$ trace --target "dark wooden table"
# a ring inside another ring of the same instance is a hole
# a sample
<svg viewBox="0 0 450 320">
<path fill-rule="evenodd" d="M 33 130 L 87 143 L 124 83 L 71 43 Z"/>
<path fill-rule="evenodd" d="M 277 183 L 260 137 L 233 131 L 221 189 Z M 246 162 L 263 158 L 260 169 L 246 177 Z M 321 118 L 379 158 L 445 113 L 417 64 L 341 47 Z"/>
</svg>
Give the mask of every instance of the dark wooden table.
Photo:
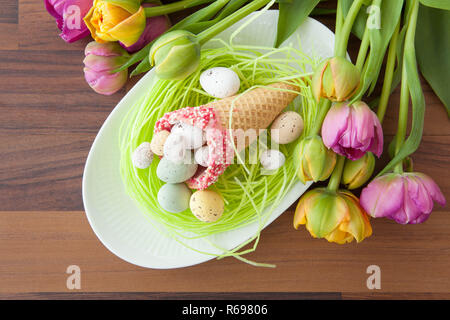
<svg viewBox="0 0 450 320">
<path fill-rule="evenodd" d="M 93 92 L 84 81 L 82 66 L 83 51 L 88 39 L 69 45 L 60 40 L 54 21 L 45 11 L 42 0 L 3 1 L 0 10 L 0 75 L 0 298 L 187 298 L 344 298 L 450 298 L 450 221 L 449 208 L 436 207 L 429 221 L 421 225 L 402 226 L 384 219 L 372 220 L 374 235 L 362 243 L 340 246 L 311 238 L 306 230 L 296 231 L 291 227 L 293 212 L 292 207 L 263 232 L 259 248 L 248 258 L 277 264 L 277 269 L 255 268 L 231 258 L 176 270 L 149 270 L 132 265 L 115 256 L 102 245 L 89 226 L 82 204 L 81 183 L 84 164 L 91 145 L 100 127 L 116 104 L 134 83 L 113 96 L 102 96 Z M 420 148 L 414 156 L 415 169 L 433 176 L 446 196 L 450 200 L 450 126 L 443 106 L 427 84 L 423 83 L 427 105 L 424 137 Z M 369 290 L 366 285 L 368 265 L 378 265 L 382 269 L 381 290 Z M 399 94 L 397 89 L 392 97 L 385 127 L 389 139 L 395 131 L 395 123 Z M 68 265 L 78 265 L 81 269 L 81 290 L 69 290 L 66 286 Z M 352 39 L 350 51 L 354 57 L 358 42 Z M 332 17 L 320 19 L 332 28 Z"/>
</svg>

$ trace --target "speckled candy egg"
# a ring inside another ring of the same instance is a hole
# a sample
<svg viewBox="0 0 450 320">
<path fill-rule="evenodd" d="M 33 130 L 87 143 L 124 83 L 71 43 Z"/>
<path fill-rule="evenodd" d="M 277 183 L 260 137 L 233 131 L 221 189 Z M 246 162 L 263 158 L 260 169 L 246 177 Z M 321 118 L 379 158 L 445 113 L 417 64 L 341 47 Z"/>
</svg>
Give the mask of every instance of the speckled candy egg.
<svg viewBox="0 0 450 320">
<path fill-rule="evenodd" d="M 195 151 L 195 159 L 196 163 L 204 167 L 206 167 L 208 166 L 209 154 L 209 147 L 207 146 L 203 146 Z"/>
<path fill-rule="evenodd" d="M 158 192 L 157 198 L 160 205 L 163 209 L 169 212 L 173 213 L 177 213 L 182 212 L 188 209 L 189 207 L 190 198 L 192 194 L 190 190 L 184 183 L 172 184 L 169 183 L 162 186 Z"/>
<path fill-rule="evenodd" d="M 157 132 L 153 137 L 151 143 L 151 149 L 153 153 L 159 156 L 163 156 L 164 149 L 164 145 L 167 139 L 170 134 L 170 132 L 166 130 L 164 130 Z"/>
<path fill-rule="evenodd" d="M 276 170 L 283 166 L 286 160 L 284 154 L 277 150 L 271 149 L 262 152 L 260 158 L 260 162 L 264 169 L 269 170 Z"/>
<path fill-rule="evenodd" d="M 190 160 L 182 163 L 177 164 L 170 161 L 165 158 L 162 158 L 158 165 L 156 173 L 158 178 L 163 181 L 167 183 L 180 183 L 186 181 L 192 177 L 195 173 L 197 169 L 198 165 L 194 162 L 192 152 L 188 152 L 189 157 L 190 155 Z"/>
<path fill-rule="evenodd" d="M 203 191 L 198 191 L 193 194 L 190 199 L 190 208 L 195 217 L 202 221 L 207 222 L 214 222 L 218 220 L 222 215 L 224 210 L 224 203 L 223 199 L 220 194 L 214 191 L 208 190 L 201 190 Z"/>
<path fill-rule="evenodd" d="M 132 155 L 132 162 L 134 166 L 140 169 L 145 169 L 149 167 L 153 159 L 153 153 L 151 150 L 151 146 L 149 142 L 144 142 L 138 146 L 134 151 Z"/>
<path fill-rule="evenodd" d="M 203 89 L 209 94 L 214 97 L 219 98 L 224 98 L 235 95 L 239 91 L 240 85 L 240 80 L 238 75 L 232 70 L 228 68 L 222 67 L 216 67 L 207 70 L 202 73 L 200 77 L 200 83 Z"/>
<path fill-rule="evenodd" d="M 271 127 L 271 137 L 273 141 L 279 144 L 287 144 L 292 142 L 299 138 L 302 132 L 304 126 L 302 117 L 296 112 L 292 111 L 288 111 L 279 115 L 274 121 Z"/>
</svg>

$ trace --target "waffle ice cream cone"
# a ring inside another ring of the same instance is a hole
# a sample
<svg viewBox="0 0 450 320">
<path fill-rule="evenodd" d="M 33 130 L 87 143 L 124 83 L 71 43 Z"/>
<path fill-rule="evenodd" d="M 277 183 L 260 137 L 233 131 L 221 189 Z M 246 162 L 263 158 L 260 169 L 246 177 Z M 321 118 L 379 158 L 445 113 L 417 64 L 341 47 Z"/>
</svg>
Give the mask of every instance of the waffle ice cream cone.
<svg viewBox="0 0 450 320">
<path fill-rule="evenodd" d="M 245 135 L 236 146 L 238 153 L 250 145 L 258 136 L 261 130 L 266 130 L 275 119 L 298 95 L 299 88 L 294 85 L 282 83 L 277 83 L 268 86 L 254 89 L 243 94 L 212 102 L 202 106 L 183 108 L 166 114 L 155 124 L 155 133 L 162 130 L 171 131 L 172 125 L 178 121 L 182 121 L 207 131 L 206 137 L 209 153 L 208 167 L 200 170 L 186 183 L 190 188 L 202 190 L 216 182 L 218 178 L 232 162 L 234 155 L 234 150 L 231 146 L 232 136 L 235 142 L 241 134 Z M 253 135 L 248 134 L 250 130 L 255 130 Z M 218 129 L 216 130 L 208 131 L 210 129 Z"/>
<path fill-rule="evenodd" d="M 299 88 L 291 84 L 277 83 L 265 87 L 257 88 L 238 96 L 233 96 L 206 104 L 205 106 L 214 108 L 216 114 L 223 128 L 230 129 L 230 117 L 231 119 L 231 129 L 234 130 L 240 129 L 244 131 L 251 129 L 257 130 L 262 129 L 266 129 L 281 112 L 296 98 L 298 94 L 292 92 L 282 91 L 277 89 L 289 90 L 298 92 Z"/>
</svg>

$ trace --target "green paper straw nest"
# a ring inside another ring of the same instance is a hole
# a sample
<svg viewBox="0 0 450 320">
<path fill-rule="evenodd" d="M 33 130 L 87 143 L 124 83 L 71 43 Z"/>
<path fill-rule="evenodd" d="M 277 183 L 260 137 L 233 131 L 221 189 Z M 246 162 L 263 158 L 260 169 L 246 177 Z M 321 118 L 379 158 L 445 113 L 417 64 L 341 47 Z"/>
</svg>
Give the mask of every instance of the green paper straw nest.
<svg viewBox="0 0 450 320">
<path fill-rule="evenodd" d="M 221 218 L 213 223 L 202 222 L 195 217 L 189 209 L 184 212 L 176 214 L 164 211 L 159 205 L 157 198 L 158 191 L 163 184 L 156 175 L 156 170 L 159 160 L 156 156 L 148 169 L 142 170 L 134 167 L 131 160 L 131 154 L 142 142 L 151 141 L 155 124 L 165 113 L 189 106 L 199 106 L 215 100 L 201 88 L 199 80 L 201 72 L 213 67 L 228 67 L 235 71 L 241 79 L 241 87 L 239 92 L 243 93 L 256 87 L 278 82 L 289 82 L 301 87 L 301 94 L 287 109 L 299 112 L 303 117 L 305 127 L 301 138 L 308 134 L 317 110 L 317 105 L 313 98 L 309 82 L 310 71 L 320 62 L 305 55 L 298 49 L 287 47 L 278 49 L 262 47 L 235 45 L 219 40 L 213 40 L 214 48 L 202 49 L 200 66 L 196 72 L 183 81 L 156 80 L 146 95 L 132 105 L 122 124 L 119 135 L 121 156 L 120 171 L 127 193 L 133 198 L 155 227 L 161 232 L 193 250 L 205 254 L 220 257 L 233 256 L 252 265 L 271 266 L 266 264 L 259 264 L 246 259 L 241 256 L 256 249 L 261 231 L 270 215 L 297 180 L 296 175 L 296 166 L 292 156 L 296 143 L 280 146 L 280 151 L 286 155 L 286 164 L 273 175 L 261 175 L 261 164 L 248 164 L 248 157 L 232 164 L 211 188 L 223 196 L 225 203 L 225 210 Z M 256 234 L 238 247 L 231 250 L 227 250 L 211 242 L 207 237 L 216 234 L 236 229 L 256 222 L 259 226 Z M 188 245 L 185 240 L 201 238 L 224 253 L 220 255 L 199 250 Z M 255 240 L 254 244 L 250 249 L 238 251 L 243 247 Z"/>
</svg>

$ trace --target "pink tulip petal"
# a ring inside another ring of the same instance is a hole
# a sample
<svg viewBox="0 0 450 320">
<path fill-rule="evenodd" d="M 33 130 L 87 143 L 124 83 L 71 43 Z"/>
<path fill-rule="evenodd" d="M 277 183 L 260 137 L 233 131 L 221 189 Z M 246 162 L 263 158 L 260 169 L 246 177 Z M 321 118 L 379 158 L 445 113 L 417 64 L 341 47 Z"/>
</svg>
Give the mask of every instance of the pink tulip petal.
<svg viewBox="0 0 450 320">
<path fill-rule="evenodd" d="M 110 74 L 106 72 L 99 73 L 85 68 L 84 70 L 85 74 L 85 78 L 88 83 L 95 92 L 106 95 L 110 95 L 116 92 L 121 89 L 127 80 L 127 72 L 121 72 Z"/>
<path fill-rule="evenodd" d="M 65 41 L 70 43 L 76 41 L 89 35 L 90 32 L 84 22 L 83 18 L 88 12 L 92 5 L 92 0 L 66 0 L 64 5 L 63 24 L 60 35 Z"/>
<path fill-rule="evenodd" d="M 404 196 L 403 180 L 401 176 L 396 174 L 389 174 L 375 179 L 365 188 L 361 192 L 360 202 L 363 208 L 373 217 L 385 217 L 396 213 L 402 207 Z"/>
<path fill-rule="evenodd" d="M 343 104 L 337 104 L 332 106 L 325 118 L 322 128 L 322 136 L 324 144 L 329 148 L 332 148 L 339 140 L 346 130 L 348 125 L 348 121 L 350 109 L 347 105 Z"/>
<path fill-rule="evenodd" d="M 415 173 L 416 177 L 421 180 L 424 186 L 432 198 L 432 199 L 438 203 L 442 206 L 446 206 L 446 200 L 439 187 L 430 177 L 422 173 Z"/>
</svg>

